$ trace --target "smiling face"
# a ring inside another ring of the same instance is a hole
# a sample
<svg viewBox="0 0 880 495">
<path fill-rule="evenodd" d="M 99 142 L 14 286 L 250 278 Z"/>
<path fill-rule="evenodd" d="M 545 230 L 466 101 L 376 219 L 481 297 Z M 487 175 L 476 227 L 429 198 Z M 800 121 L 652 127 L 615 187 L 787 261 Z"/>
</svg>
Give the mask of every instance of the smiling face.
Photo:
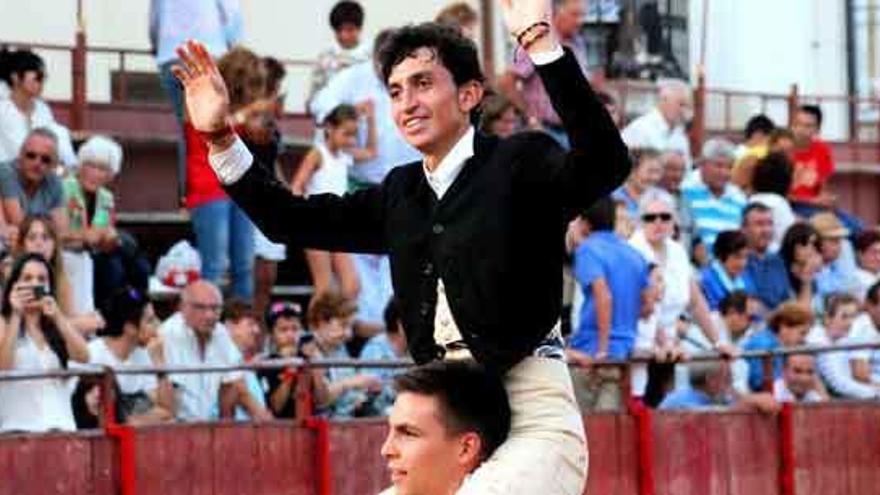
<svg viewBox="0 0 880 495">
<path fill-rule="evenodd" d="M 411 55 L 406 57 L 391 70 L 387 83 L 392 103 L 392 116 L 399 130 L 407 142 L 427 156 L 443 154 L 451 148 L 470 124 L 469 113 L 482 100 L 483 86 L 475 80 L 456 87 L 452 74 L 442 63 L 436 51 L 424 47 L 415 50 Z"/>
<path fill-rule="evenodd" d="M 380 452 L 386 460 L 396 495 L 442 495 L 454 493 L 465 477 L 479 462 L 479 437 L 473 432 L 456 434 L 450 431 L 444 423 L 442 407 L 436 397 L 409 392 L 402 392 L 398 396 L 388 418 L 389 432 Z"/>
</svg>

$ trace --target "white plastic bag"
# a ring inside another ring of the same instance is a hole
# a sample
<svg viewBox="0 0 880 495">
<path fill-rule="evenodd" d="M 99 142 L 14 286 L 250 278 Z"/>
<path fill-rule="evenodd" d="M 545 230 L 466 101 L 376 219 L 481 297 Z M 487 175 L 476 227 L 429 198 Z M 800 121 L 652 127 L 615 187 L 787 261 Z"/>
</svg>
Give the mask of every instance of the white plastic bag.
<svg viewBox="0 0 880 495">
<path fill-rule="evenodd" d="M 201 270 L 201 260 L 198 253 L 189 242 L 182 240 L 173 245 L 166 255 L 162 256 L 157 264 L 156 273 L 156 277 L 164 284 L 168 286 L 181 288 L 200 278 Z"/>
</svg>

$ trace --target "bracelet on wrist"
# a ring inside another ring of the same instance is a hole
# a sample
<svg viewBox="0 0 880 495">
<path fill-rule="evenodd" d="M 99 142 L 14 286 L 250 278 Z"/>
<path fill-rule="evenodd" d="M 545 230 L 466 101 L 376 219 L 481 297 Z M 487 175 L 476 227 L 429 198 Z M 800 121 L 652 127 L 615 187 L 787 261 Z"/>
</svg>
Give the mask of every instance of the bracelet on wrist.
<svg viewBox="0 0 880 495">
<path fill-rule="evenodd" d="M 230 124 L 226 123 L 222 128 L 212 131 L 197 131 L 200 136 L 204 141 L 208 143 L 218 141 L 225 138 L 229 137 L 235 134 L 234 130 Z"/>
<path fill-rule="evenodd" d="M 539 21 L 530 25 L 515 35 L 516 42 L 524 49 L 527 49 L 536 41 L 546 35 L 551 31 L 551 27 L 548 21 Z"/>
</svg>

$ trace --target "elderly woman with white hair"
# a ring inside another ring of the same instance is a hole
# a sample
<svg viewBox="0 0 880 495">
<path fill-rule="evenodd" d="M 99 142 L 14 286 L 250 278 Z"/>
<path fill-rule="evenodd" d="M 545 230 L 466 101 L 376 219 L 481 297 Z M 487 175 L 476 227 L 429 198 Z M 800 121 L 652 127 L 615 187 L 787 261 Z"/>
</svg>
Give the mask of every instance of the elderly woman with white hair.
<svg viewBox="0 0 880 495">
<path fill-rule="evenodd" d="M 77 169 L 63 180 L 65 204 L 69 225 L 64 237 L 64 268 L 74 287 L 73 316 L 77 316 L 93 312 L 95 308 L 94 293 L 94 276 L 95 270 L 92 252 L 111 252 L 119 246 L 119 238 L 115 229 L 115 200 L 112 192 L 105 187 L 120 170 L 122 159 L 122 147 L 112 139 L 102 136 L 94 136 L 81 146 L 78 152 Z"/>
</svg>

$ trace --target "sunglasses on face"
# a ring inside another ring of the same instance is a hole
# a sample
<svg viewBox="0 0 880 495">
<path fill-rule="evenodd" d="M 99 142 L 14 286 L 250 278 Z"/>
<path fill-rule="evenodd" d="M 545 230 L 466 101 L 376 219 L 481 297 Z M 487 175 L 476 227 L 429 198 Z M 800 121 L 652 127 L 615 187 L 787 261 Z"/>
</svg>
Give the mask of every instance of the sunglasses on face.
<svg viewBox="0 0 880 495">
<path fill-rule="evenodd" d="M 27 160 L 32 160 L 30 161 L 39 160 L 43 164 L 48 166 L 53 164 L 55 159 L 52 155 L 42 154 L 30 151 L 25 151 L 24 156 Z"/>
<path fill-rule="evenodd" d="M 647 214 L 643 214 L 641 218 L 644 223 L 653 223 L 659 220 L 664 223 L 672 221 L 672 213 L 649 213 Z"/>
</svg>

